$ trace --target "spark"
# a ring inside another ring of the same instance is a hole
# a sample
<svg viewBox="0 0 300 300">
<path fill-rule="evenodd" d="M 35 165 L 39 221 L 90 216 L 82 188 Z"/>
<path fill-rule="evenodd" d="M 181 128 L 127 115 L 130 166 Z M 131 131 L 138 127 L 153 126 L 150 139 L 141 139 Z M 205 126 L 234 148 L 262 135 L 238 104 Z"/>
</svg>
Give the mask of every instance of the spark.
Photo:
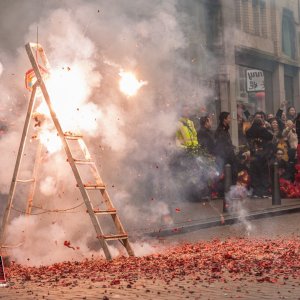
<svg viewBox="0 0 300 300">
<path fill-rule="evenodd" d="M 124 72 L 122 69 L 119 74 L 121 78 L 119 82 L 119 87 L 122 93 L 123 92 L 126 96 L 130 97 L 136 95 L 138 91 L 142 86 L 147 85 L 147 83 L 146 81 L 142 81 L 137 79 L 134 73 L 130 72 Z"/>
</svg>

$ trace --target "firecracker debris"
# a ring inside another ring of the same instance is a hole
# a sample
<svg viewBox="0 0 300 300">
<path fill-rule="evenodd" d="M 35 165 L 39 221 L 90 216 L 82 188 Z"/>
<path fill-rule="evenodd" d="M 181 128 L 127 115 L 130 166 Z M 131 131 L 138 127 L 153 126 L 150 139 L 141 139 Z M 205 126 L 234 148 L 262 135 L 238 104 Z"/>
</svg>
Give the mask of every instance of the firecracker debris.
<svg viewBox="0 0 300 300">
<path fill-rule="evenodd" d="M 13 262 L 6 269 L 7 281 L 19 284 L 33 283 L 42 284 L 46 287 L 76 286 L 81 280 L 89 280 L 93 282 L 102 282 L 109 286 L 113 286 L 121 284 L 134 285 L 138 280 L 143 279 L 155 281 L 160 280 L 167 284 L 175 280 L 183 280 L 187 278 L 196 282 L 225 282 L 229 279 L 242 281 L 247 280 L 258 282 L 279 283 L 284 284 L 288 279 L 295 280 L 300 279 L 300 237 L 296 236 L 288 239 L 258 239 L 236 238 L 228 239 L 224 241 L 216 240 L 194 243 L 187 243 L 159 251 L 155 254 L 142 257 L 119 257 L 111 261 L 99 259 L 86 259 L 82 261 L 67 261 L 47 266 L 35 267 L 27 267 Z"/>
</svg>

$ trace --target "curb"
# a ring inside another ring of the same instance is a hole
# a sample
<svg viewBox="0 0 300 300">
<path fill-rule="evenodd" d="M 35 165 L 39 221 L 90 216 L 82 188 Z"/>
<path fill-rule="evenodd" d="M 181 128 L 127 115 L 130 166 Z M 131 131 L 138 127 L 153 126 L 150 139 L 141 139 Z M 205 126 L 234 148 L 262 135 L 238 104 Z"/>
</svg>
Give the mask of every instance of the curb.
<svg viewBox="0 0 300 300">
<path fill-rule="evenodd" d="M 236 215 L 228 215 L 224 217 L 224 221 L 221 221 L 220 218 L 221 217 L 213 218 L 209 221 L 202 222 L 191 224 L 184 225 L 180 225 L 176 227 L 160 229 L 161 230 L 145 233 L 152 237 L 163 237 L 187 233 L 203 229 L 221 226 L 230 225 L 241 222 L 241 218 Z M 260 219 L 288 214 L 300 212 L 300 205 L 291 205 L 284 207 L 276 206 L 276 207 L 257 212 L 249 213 L 242 218 L 248 220 L 253 220 Z"/>
</svg>

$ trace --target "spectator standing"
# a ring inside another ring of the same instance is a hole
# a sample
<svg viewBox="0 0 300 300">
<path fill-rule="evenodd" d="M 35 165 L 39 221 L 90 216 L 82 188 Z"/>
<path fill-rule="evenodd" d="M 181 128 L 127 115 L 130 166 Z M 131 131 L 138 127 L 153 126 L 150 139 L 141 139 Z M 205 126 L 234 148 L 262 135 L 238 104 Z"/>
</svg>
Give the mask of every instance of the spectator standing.
<svg viewBox="0 0 300 300">
<path fill-rule="evenodd" d="M 270 131 L 273 135 L 273 144 L 276 145 L 277 145 L 281 131 L 279 127 L 278 122 L 276 118 L 274 118 L 269 120 L 270 124 L 271 128 L 270 126 Z"/>
<path fill-rule="evenodd" d="M 297 149 L 298 141 L 298 139 L 297 134 L 295 129 L 295 125 L 291 120 L 287 120 L 286 124 L 286 128 L 284 129 L 282 134 L 285 139 L 287 140 L 289 148 L 292 149 Z"/>
<path fill-rule="evenodd" d="M 300 164 L 300 113 L 298 113 L 296 118 L 295 123 L 296 131 L 298 139 L 297 152 L 297 164 Z"/>
<path fill-rule="evenodd" d="M 198 140 L 198 144 L 202 145 L 203 147 L 209 154 L 214 155 L 215 145 L 215 143 L 213 133 L 211 129 L 212 127 L 212 122 L 210 117 L 209 116 L 205 116 L 200 118 L 200 128 L 198 132 L 197 133 Z"/>
<path fill-rule="evenodd" d="M 257 111 L 254 115 L 254 119 L 262 119 L 263 123 L 263 126 L 267 128 L 267 129 L 271 131 L 271 127 L 270 122 L 271 119 L 267 118 L 266 114 L 265 113 L 261 111 Z M 269 116 L 271 115 L 270 113 Z"/>
<path fill-rule="evenodd" d="M 247 143 L 245 132 L 250 126 L 251 122 L 250 122 L 249 118 L 251 115 L 249 111 L 247 110 L 243 104 L 239 103 L 238 105 L 237 103 L 237 118 L 238 132 L 238 136 L 239 148 L 244 147 Z"/>
<path fill-rule="evenodd" d="M 245 133 L 249 141 L 251 157 L 250 164 L 250 168 L 251 186 L 253 189 L 253 197 L 268 197 L 270 193 L 269 192 L 270 183 L 269 176 L 268 160 L 272 155 L 272 149 L 270 146 L 273 136 L 264 126 L 264 121 L 260 118 L 255 118 L 250 129 Z"/>
<path fill-rule="evenodd" d="M 216 162 L 219 169 L 222 173 L 225 165 L 230 163 L 232 171 L 232 181 L 235 185 L 237 178 L 237 167 L 234 149 L 229 131 L 231 119 L 230 112 L 221 112 L 219 116 L 219 124 L 215 132 L 215 148 Z"/>
<path fill-rule="evenodd" d="M 271 160 L 271 163 L 270 172 L 273 179 L 274 171 L 274 162 L 277 162 L 278 166 L 278 171 L 279 177 L 287 180 L 291 180 L 292 174 L 290 174 L 289 169 L 289 165 L 287 161 L 283 158 L 284 156 L 284 152 L 281 148 L 277 148 L 275 153 L 275 157 Z"/>
<path fill-rule="evenodd" d="M 281 131 L 285 128 L 285 124 L 287 120 L 287 116 L 284 111 L 286 106 L 287 101 L 282 101 L 278 110 L 277 111 L 276 115 L 276 119 L 278 123 L 279 130 Z"/>
<path fill-rule="evenodd" d="M 200 176 L 199 167 L 197 164 L 197 154 L 198 146 L 197 133 L 195 129 L 193 121 L 191 119 L 190 108 L 187 104 L 182 106 L 181 116 L 178 122 L 178 125 L 176 133 L 176 143 L 180 150 L 175 153 L 170 162 L 170 168 L 174 177 L 177 186 L 182 198 L 191 201 L 198 201 L 200 197 L 201 193 L 201 189 L 199 188 Z"/>
<path fill-rule="evenodd" d="M 182 109 L 182 116 L 179 120 L 178 125 L 178 129 L 176 133 L 176 142 L 177 146 L 188 149 L 192 149 L 197 147 L 198 145 L 197 133 L 192 120 L 190 120 L 190 110 L 189 106 L 185 105 L 184 105 Z"/>
<path fill-rule="evenodd" d="M 294 106 L 290 106 L 289 108 L 288 106 L 286 117 L 287 117 L 287 121 L 288 120 L 294 121 L 296 118 L 296 110 Z"/>
</svg>

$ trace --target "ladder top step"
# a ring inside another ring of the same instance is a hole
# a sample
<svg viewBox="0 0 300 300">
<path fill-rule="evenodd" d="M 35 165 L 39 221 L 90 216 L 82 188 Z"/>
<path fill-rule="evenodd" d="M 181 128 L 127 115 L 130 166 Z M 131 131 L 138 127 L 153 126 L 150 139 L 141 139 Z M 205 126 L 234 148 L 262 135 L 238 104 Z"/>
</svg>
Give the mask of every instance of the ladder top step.
<svg viewBox="0 0 300 300">
<path fill-rule="evenodd" d="M 99 239 L 112 240 L 127 239 L 128 239 L 128 235 L 126 234 L 111 234 L 109 235 L 98 235 L 97 238 Z"/>
<path fill-rule="evenodd" d="M 107 187 L 103 184 L 83 184 L 84 188 L 86 189 L 90 189 L 105 190 L 106 188 Z M 78 183 L 77 186 L 78 187 L 79 187 Z"/>
</svg>

